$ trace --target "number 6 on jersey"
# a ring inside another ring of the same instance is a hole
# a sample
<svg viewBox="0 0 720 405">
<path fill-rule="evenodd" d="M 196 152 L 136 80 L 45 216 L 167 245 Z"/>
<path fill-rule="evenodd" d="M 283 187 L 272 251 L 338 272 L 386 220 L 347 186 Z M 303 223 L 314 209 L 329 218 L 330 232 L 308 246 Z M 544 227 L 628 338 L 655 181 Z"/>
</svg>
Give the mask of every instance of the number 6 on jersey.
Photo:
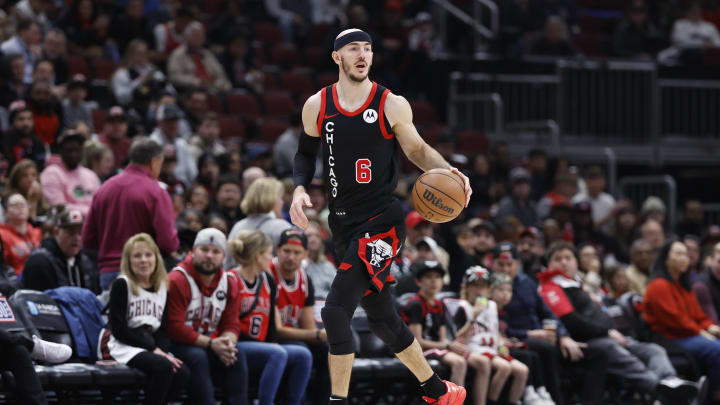
<svg viewBox="0 0 720 405">
<path fill-rule="evenodd" d="M 356 160 L 356 182 L 363 184 L 370 183 L 372 179 L 371 162 L 369 159 L 364 158 Z"/>
</svg>

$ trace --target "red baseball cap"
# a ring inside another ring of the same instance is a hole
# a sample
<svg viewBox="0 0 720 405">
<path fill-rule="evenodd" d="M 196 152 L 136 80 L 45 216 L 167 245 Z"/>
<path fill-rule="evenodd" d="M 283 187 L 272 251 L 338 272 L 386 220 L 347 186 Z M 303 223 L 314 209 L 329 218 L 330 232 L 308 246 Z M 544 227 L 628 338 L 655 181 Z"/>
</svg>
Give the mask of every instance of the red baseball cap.
<svg viewBox="0 0 720 405">
<path fill-rule="evenodd" d="M 419 224 L 423 222 L 427 222 L 417 211 L 413 210 L 407 215 L 405 220 L 407 229 L 408 228 L 414 228 Z"/>
</svg>

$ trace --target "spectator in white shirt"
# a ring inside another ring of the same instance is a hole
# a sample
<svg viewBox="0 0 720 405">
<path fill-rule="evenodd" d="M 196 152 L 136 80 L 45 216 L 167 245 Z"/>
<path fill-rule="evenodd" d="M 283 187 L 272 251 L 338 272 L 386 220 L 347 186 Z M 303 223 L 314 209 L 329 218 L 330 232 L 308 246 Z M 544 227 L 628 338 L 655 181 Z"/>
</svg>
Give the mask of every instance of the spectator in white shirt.
<svg viewBox="0 0 720 405">
<path fill-rule="evenodd" d="M 676 21 L 673 28 L 672 35 L 672 45 L 681 49 L 690 49 L 713 48 L 720 47 L 720 35 L 714 25 L 702 19 L 702 8 L 700 2 L 693 2 L 690 6 L 685 17 Z"/>
<path fill-rule="evenodd" d="M 40 27 L 37 23 L 31 20 L 21 20 L 17 26 L 17 34 L 0 45 L 0 50 L 5 55 L 18 54 L 22 56 L 25 64 L 24 77 L 24 81 L 28 83 L 32 82 L 32 76 L 35 64 L 42 52 L 40 45 L 42 39 L 42 35 Z"/>
<path fill-rule="evenodd" d="M 586 201 L 590 202 L 592 209 L 592 218 L 595 226 L 605 230 L 606 227 L 609 232 L 609 227 L 605 226 L 612 217 L 614 213 L 616 202 L 613 196 L 604 191 L 606 186 L 606 179 L 603 170 L 598 166 L 590 166 L 586 171 L 583 178 L 587 189 L 575 195 L 572 199 L 573 204 L 582 201 Z"/>
</svg>

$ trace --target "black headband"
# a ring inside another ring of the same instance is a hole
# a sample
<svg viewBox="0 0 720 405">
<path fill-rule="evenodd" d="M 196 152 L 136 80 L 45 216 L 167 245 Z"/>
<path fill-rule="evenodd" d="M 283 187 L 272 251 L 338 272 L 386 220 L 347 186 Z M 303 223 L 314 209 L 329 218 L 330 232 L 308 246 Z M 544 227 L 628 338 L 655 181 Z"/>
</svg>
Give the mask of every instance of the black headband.
<svg viewBox="0 0 720 405">
<path fill-rule="evenodd" d="M 334 51 L 338 51 L 340 49 L 344 46 L 352 42 L 369 42 L 372 46 L 372 40 L 369 34 L 365 32 L 360 30 L 361 31 L 354 31 L 346 34 L 336 39 L 334 43 Z"/>
</svg>

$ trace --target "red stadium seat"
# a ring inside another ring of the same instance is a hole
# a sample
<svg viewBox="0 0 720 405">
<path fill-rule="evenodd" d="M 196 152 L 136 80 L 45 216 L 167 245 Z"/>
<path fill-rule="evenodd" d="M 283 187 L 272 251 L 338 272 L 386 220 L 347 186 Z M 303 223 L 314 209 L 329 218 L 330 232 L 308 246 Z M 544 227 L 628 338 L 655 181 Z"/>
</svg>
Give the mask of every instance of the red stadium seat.
<svg viewBox="0 0 720 405">
<path fill-rule="evenodd" d="M 325 65 L 329 64 L 331 60 L 330 56 L 330 52 L 325 49 L 321 47 L 315 46 L 310 46 L 305 48 L 304 53 L 304 63 L 316 69 L 320 67 L 324 67 Z"/>
<path fill-rule="evenodd" d="M 90 67 L 87 61 L 84 57 L 72 55 L 68 55 L 67 60 L 70 74 L 82 74 L 86 77 L 90 77 Z"/>
<path fill-rule="evenodd" d="M 118 66 L 116 63 L 111 60 L 107 59 L 94 59 L 92 61 L 93 79 L 98 80 L 102 80 L 109 81 L 116 70 L 117 70 Z"/>
<path fill-rule="evenodd" d="M 91 113 L 95 133 L 100 133 L 103 129 L 106 117 L 106 111 L 98 109 L 93 109 Z"/>
<path fill-rule="evenodd" d="M 587 34 L 594 33 L 607 34 L 611 34 L 614 30 L 615 26 L 618 24 L 619 20 L 614 18 L 610 18 L 598 17 L 591 15 L 585 14 L 580 17 L 579 24 L 582 32 Z"/>
<path fill-rule="evenodd" d="M 334 83 L 337 82 L 338 78 L 338 74 L 339 73 L 336 72 L 332 73 L 326 73 L 318 75 L 316 81 L 316 86 L 319 87 L 325 87 Z"/>
<path fill-rule="evenodd" d="M 218 95 L 209 93 L 207 94 L 208 100 L 208 104 L 209 110 L 219 114 L 225 113 L 225 109 L 222 101 Z"/>
<path fill-rule="evenodd" d="M 262 139 L 269 142 L 275 142 L 280 136 L 289 126 L 288 123 L 271 120 L 265 120 L 261 126 Z"/>
<path fill-rule="evenodd" d="M 297 108 L 289 93 L 284 91 L 272 91 L 266 93 L 264 98 L 265 106 L 265 114 L 268 118 L 287 119 L 296 108 Z"/>
<path fill-rule="evenodd" d="M 312 26 L 309 37 L 311 43 L 320 44 L 324 43 L 331 28 L 330 24 L 317 24 Z"/>
<path fill-rule="evenodd" d="M 420 100 L 411 100 L 410 103 L 413 113 L 413 120 L 416 124 L 421 125 L 425 125 L 436 124 L 438 123 L 434 106 L 426 101 Z"/>
<path fill-rule="evenodd" d="M 293 93 L 304 93 L 309 92 L 313 90 L 314 86 L 313 82 L 311 78 L 308 74 L 299 73 L 295 72 L 288 72 L 280 74 L 280 80 L 282 88 Z"/>
<path fill-rule="evenodd" d="M 582 33 L 577 35 L 573 38 L 573 42 L 580 52 L 589 57 L 598 57 L 600 58 L 609 56 L 611 42 L 610 35 L 598 33 Z"/>
<path fill-rule="evenodd" d="M 471 156 L 481 153 L 488 153 L 489 149 L 489 141 L 483 131 L 473 130 L 464 130 L 458 132 L 458 145 L 460 150 L 466 155 Z"/>
<path fill-rule="evenodd" d="M 257 40 L 266 44 L 272 44 L 277 43 L 283 41 L 282 34 L 280 30 L 277 25 L 273 23 L 264 22 L 260 22 L 255 24 L 254 29 L 255 33 L 255 37 Z"/>
<path fill-rule="evenodd" d="M 286 68 L 291 68 L 298 65 L 300 61 L 300 56 L 296 46 L 292 44 L 288 43 L 278 43 L 274 45 L 271 53 L 272 57 L 271 59 L 273 64 Z"/>
<path fill-rule="evenodd" d="M 263 83 L 263 84 L 265 91 L 269 90 L 273 90 L 278 88 L 278 84 L 277 82 L 276 75 L 272 72 L 264 72 Z"/>
<path fill-rule="evenodd" d="M 224 140 L 231 138 L 245 138 L 245 127 L 238 117 L 234 115 L 221 115 L 219 119 L 220 131 L 220 137 Z"/>
<path fill-rule="evenodd" d="M 443 134 L 447 132 L 447 128 L 442 126 L 435 125 L 420 128 L 417 129 L 422 138 L 429 144 L 434 146 L 438 138 Z"/>
<path fill-rule="evenodd" d="M 227 96 L 228 112 L 234 116 L 245 117 L 256 119 L 260 117 L 260 106 L 256 98 L 251 94 L 245 93 L 247 94 L 230 94 Z"/>
</svg>

